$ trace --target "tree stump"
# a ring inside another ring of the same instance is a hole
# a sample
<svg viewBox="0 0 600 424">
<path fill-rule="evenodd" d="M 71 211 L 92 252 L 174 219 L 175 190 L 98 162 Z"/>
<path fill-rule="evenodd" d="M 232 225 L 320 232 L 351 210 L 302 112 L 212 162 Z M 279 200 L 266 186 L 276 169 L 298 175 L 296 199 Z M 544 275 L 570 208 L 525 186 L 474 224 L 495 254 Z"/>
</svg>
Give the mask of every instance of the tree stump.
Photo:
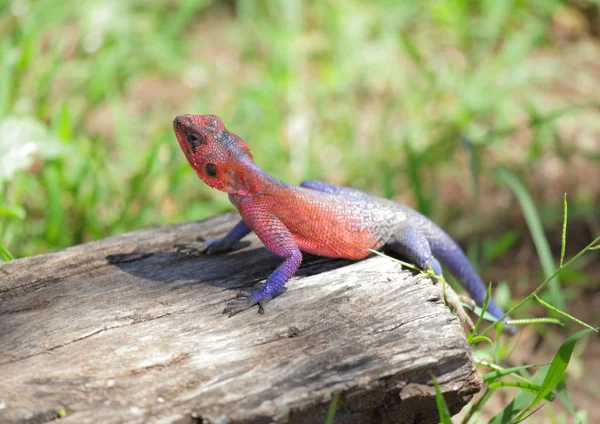
<svg viewBox="0 0 600 424">
<path fill-rule="evenodd" d="M 287 284 L 288 290 L 267 305 L 263 316 L 254 308 L 229 318 L 221 311 L 238 290 L 264 280 L 282 260 L 267 251 L 253 234 L 237 251 L 218 256 L 201 255 L 202 238 L 215 238 L 225 233 L 240 217 L 230 214 L 198 222 L 144 230 L 73 247 L 58 252 L 21 259 L 0 265 L 0 423 L 44 423 L 60 417 L 62 423 L 271 423 L 323 423 L 333 395 L 340 392 L 334 423 L 371 423 L 434 422 L 438 420 L 432 377 L 436 378 L 452 412 L 457 413 L 482 386 L 460 324 L 443 303 L 440 286 L 404 270 L 389 258 L 375 257 L 356 262 L 307 256 L 298 274 Z"/>
</svg>

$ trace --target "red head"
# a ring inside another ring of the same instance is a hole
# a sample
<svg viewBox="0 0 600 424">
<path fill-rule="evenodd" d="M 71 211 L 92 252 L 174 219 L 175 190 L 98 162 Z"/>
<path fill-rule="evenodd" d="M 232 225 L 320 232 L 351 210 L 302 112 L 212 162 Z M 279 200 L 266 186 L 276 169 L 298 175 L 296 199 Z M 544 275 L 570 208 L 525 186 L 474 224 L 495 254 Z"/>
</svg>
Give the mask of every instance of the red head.
<svg viewBox="0 0 600 424">
<path fill-rule="evenodd" d="M 209 186 L 228 193 L 247 195 L 252 191 L 253 185 L 250 179 L 251 174 L 246 171 L 247 163 L 253 161 L 248 146 L 236 135 L 227 131 L 219 117 L 211 115 L 188 115 L 177 115 L 173 123 L 175 133 L 181 147 L 188 161 L 199 177 Z"/>
</svg>

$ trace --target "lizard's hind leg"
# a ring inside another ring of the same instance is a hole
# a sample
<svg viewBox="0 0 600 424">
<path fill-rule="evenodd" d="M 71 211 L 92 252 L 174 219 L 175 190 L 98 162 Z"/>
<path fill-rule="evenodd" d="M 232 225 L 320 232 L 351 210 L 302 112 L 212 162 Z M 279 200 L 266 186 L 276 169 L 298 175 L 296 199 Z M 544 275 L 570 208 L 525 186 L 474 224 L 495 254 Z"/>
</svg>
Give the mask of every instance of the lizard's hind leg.
<svg viewBox="0 0 600 424">
<path fill-rule="evenodd" d="M 437 259 L 433 256 L 430 245 L 426 237 L 419 231 L 411 227 L 403 227 L 394 234 L 386 246 L 405 257 L 423 270 L 428 270 L 430 267 L 436 275 L 442 277 L 442 269 L 440 264 Z M 461 322 L 470 330 L 474 327 L 471 320 L 464 310 L 456 293 L 448 286 L 443 289 L 446 304 L 455 310 Z"/>
<path fill-rule="evenodd" d="M 400 254 L 421 269 L 427 270 L 430 266 L 436 275 L 442 275 L 442 269 L 440 263 L 434 258 L 428 241 L 424 235 L 416 229 L 409 227 L 403 227 L 396 232 L 386 244 L 390 249 Z"/>
</svg>

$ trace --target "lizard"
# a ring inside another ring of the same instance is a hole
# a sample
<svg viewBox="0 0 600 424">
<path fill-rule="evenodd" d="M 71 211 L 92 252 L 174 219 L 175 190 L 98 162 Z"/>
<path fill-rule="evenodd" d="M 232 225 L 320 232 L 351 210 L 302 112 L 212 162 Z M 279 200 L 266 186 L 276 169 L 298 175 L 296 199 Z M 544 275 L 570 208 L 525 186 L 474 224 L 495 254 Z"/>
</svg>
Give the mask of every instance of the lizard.
<svg viewBox="0 0 600 424">
<path fill-rule="evenodd" d="M 326 257 L 359 260 L 368 257 L 372 250 L 390 249 L 424 270 L 430 269 L 438 276 L 442 276 L 442 263 L 469 293 L 477 305 L 482 306 L 486 297 L 486 286 L 456 242 L 433 221 L 405 205 L 351 188 L 313 180 L 303 181 L 298 187 L 279 180 L 262 170 L 254 161 L 249 147 L 242 138 L 226 129 L 218 116 L 185 114 L 175 117 L 173 124 L 175 135 L 187 160 L 200 179 L 212 188 L 228 193 L 229 199 L 243 218 L 222 238 L 205 241 L 205 254 L 216 254 L 232 250 L 235 244 L 251 232 L 255 233 L 267 249 L 284 260 L 268 277 L 265 282 L 247 290 L 241 290 L 235 299 L 229 302 L 223 312 L 230 316 L 259 304 L 259 313 L 264 313 L 264 305 L 279 293 L 286 283 L 297 271 L 302 261 L 302 252 Z M 497 319 L 503 318 L 504 312 L 491 298 L 486 310 Z"/>
</svg>

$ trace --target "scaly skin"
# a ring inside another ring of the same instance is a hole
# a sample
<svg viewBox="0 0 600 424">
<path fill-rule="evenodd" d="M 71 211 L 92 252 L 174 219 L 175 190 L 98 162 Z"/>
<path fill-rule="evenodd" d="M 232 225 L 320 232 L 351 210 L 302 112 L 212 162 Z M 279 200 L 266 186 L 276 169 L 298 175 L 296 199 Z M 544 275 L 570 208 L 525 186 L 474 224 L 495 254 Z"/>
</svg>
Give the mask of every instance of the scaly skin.
<svg viewBox="0 0 600 424">
<path fill-rule="evenodd" d="M 259 312 L 263 312 L 264 304 L 270 300 L 296 272 L 302 260 L 302 252 L 328 257 L 359 260 L 370 255 L 369 249 L 391 248 L 423 269 L 431 267 L 436 274 L 442 274 L 441 261 L 469 292 L 477 304 L 481 306 L 485 299 L 486 287 L 458 245 L 437 225 L 422 215 L 406 206 L 359 191 L 318 181 L 305 181 L 298 187 L 287 184 L 265 173 L 254 163 L 248 147 L 240 137 L 226 130 L 219 117 L 208 115 L 180 115 L 174 119 L 174 129 L 181 148 L 193 169 L 206 184 L 227 193 L 243 219 L 223 238 L 207 242 L 206 253 L 225 252 L 253 230 L 269 251 L 285 259 L 283 263 L 270 275 L 265 283 L 251 290 L 241 292 L 224 310 L 232 315 L 259 303 Z M 503 315 L 503 311 L 491 300 L 487 310 L 498 319 Z"/>
</svg>

